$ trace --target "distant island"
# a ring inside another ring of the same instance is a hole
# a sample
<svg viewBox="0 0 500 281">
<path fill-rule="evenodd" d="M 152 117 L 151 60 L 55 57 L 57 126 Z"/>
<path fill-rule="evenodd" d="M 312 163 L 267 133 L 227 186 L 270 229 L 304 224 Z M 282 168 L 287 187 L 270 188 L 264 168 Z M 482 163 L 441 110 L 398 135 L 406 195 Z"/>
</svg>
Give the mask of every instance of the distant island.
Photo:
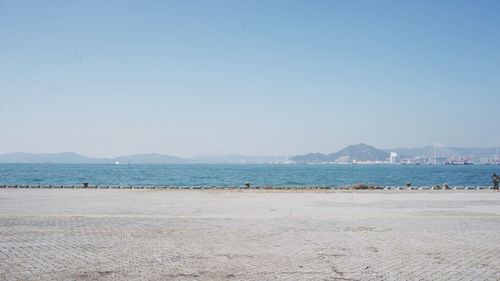
<svg viewBox="0 0 500 281">
<path fill-rule="evenodd" d="M 17 152 L 13 153 L 0 154 L 0 163 L 42 163 L 65 164 L 173 164 L 196 163 L 219 164 L 251 164 L 290 163 L 290 156 L 255 156 L 233 155 L 227 155 L 205 154 L 196 156 L 188 159 L 174 156 L 155 153 L 151 153 L 137 154 L 112 158 L 98 158 L 85 156 L 73 152 L 51 153 L 30 153 Z"/>
<path fill-rule="evenodd" d="M 384 161 L 388 159 L 390 155 L 389 152 L 384 151 L 368 145 L 361 143 L 361 144 L 349 146 L 337 152 L 329 154 L 315 153 L 308 153 L 310 154 L 296 156 L 291 158 L 292 161 L 299 163 L 352 163 L 353 161 L 358 162 L 365 162 L 372 161 L 370 162 Z"/>
<path fill-rule="evenodd" d="M 87 157 L 73 152 L 53 153 L 23 153 L 18 152 L 12 153 L 0 154 L 0 163 L 43 163 L 66 164 L 86 164 L 125 163 L 148 164 L 173 163 L 188 163 L 188 160 L 173 156 L 152 153 L 146 154 L 138 154 L 113 158 L 97 158 Z"/>
<path fill-rule="evenodd" d="M 419 148 L 409 148 L 379 149 L 363 143 L 348 146 L 336 152 L 328 154 L 318 153 L 311 153 L 294 156 L 256 156 L 234 155 L 204 154 L 188 158 L 182 158 L 176 156 L 152 153 L 137 154 L 112 158 L 103 158 L 87 157 L 73 152 L 51 153 L 28 153 L 20 152 L 0 154 L 0 163 L 43 163 L 66 164 L 173 164 L 196 163 L 221 164 L 378 164 L 382 163 L 407 164 L 500 164 L 499 150 L 495 148 L 468 148 L 428 146 Z"/>
</svg>

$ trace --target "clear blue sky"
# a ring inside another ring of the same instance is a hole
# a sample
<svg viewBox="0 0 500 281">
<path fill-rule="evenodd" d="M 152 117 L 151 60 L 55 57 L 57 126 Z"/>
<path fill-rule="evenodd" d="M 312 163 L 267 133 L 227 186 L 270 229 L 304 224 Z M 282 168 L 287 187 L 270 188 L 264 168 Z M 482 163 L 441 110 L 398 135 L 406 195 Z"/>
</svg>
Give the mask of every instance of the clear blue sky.
<svg viewBox="0 0 500 281">
<path fill-rule="evenodd" d="M 153 152 L 185 156 L 201 153 L 232 153 L 262 155 L 291 155 L 309 152 L 333 152 L 349 144 L 364 142 L 381 148 L 422 146 L 434 143 L 458 146 L 500 146 L 500 1 L 179 1 L 0 1 L 0 153 L 17 151 L 36 152 L 74 151 L 91 156 L 113 156 L 132 153 Z"/>
</svg>

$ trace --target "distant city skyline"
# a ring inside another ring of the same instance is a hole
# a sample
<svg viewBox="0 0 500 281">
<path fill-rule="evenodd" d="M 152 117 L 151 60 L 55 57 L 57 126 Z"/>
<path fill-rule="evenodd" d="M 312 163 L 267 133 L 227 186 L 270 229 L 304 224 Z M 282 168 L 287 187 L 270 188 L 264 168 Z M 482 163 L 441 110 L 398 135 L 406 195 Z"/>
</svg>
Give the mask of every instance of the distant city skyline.
<svg viewBox="0 0 500 281">
<path fill-rule="evenodd" d="M 187 157 L 199 154 L 283 155 L 293 156 L 312 152 L 331 153 L 351 144 L 366 143 L 384 149 L 433 145 L 468 147 L 500 147 L 500 1 L 490 1 L 160 1 L 0 1 L 0 129 L 0 153 L 19 152 L 46 153 L 72 151 L 93 157 L 110 157 L 151 152 Z"/>
</svg>

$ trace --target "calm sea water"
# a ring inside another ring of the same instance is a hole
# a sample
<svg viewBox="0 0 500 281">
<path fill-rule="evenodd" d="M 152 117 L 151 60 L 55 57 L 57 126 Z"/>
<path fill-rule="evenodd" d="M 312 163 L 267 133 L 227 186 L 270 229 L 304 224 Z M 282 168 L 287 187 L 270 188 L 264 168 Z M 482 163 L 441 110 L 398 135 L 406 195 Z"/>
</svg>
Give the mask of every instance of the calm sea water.
<svg viewBox="0 0 500 281">
<path fill-rule="evenodd" d="M 293 186 L 313 185 L 324 186 L 337 186 L 358 183 L 366 183 L 386 186 L 395 185 L 404 185 L 408 180 L 416 186 L 442 184 L 447 181 L 450 185 L 491 185 L 491 176 L 493 172 L 500 173 L 500 166 L 488 165 L 452 166 L 439 165 L 435 166 L 419 165 L 267 165 L 183 164 L 134 164 L 130 165 L 98 164 L 0 164 L 0 184 L 66 184 L 70 185 L 88 182 L 92 185 L 131 185 L 208 186 L 240 186 L 249 181 L 252 185 Z"/>
</svg>

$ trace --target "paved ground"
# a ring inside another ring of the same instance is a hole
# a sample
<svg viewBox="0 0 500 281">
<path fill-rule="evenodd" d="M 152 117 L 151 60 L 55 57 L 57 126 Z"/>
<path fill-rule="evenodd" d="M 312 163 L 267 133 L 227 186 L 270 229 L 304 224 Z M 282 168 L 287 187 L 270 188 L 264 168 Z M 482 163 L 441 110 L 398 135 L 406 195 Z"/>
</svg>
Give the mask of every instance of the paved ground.
<svg viewBox="0 0 500 281">
<path fill-rule="evenodd" d="M 500 194 L 489 191 L 425 191 L 341 192 L 326 191 L 290 192 L 249 191 L 99 190 L 1 189 L 0 194 L 0 280 L 500 280 Z"/>
</svg>

